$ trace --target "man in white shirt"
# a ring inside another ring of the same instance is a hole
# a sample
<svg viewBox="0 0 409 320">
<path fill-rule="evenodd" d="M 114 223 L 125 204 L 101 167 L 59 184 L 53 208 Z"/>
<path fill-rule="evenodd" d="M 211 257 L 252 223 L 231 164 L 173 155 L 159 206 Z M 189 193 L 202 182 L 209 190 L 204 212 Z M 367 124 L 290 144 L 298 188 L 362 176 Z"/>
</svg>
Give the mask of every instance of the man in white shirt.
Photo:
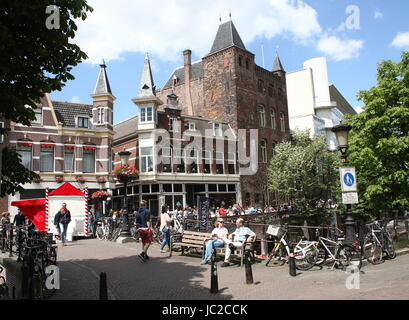
<svg viewBox="0 0 409 320">
<path fill-rule="evenodd" d="M 223 239 L 226 244 L 225 260 L 221 267 L 225 267 L 230 266 L 229 260 L 230 260 L 231 251 L 233 251 L 237 248 L 241 248 L 246 240 L 246 236 L 248 235 L 247 241 L 252 241 L 256 235 L 252 230 L 247 227 L 243 226 L 244 222 L 244 218 L 238 218 L 236 222 L 236 230 L 231 234 L 233 237 L 233 241 L 227 238 Z"/>
<path fill-rule="evenodd" d="M 203 265 L 207 264 L 211 257 L 213 253 L 214 248 L 220 248 L 224 247 L 225 243 L 223 239 L 227 237 L 228 233 L 228 229 L 224 227 L 224 221 L 222 218 L 218 218 L 217 223 L 217 227 L 213 229 L 212 233 L 212 239 L 207 242 L 206 247 L 205 254 L 204 258 L 200 264 Z"/>
</svg>

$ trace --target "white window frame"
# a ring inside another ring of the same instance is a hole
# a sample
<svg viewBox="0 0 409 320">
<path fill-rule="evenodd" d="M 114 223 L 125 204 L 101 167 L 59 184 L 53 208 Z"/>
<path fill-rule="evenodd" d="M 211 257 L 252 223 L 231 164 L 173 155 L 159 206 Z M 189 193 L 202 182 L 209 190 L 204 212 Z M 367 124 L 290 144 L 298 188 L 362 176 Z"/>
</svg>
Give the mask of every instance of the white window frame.
<svg viewBox="0 0 409 320">
<path fill-rule="evenodd" d="M 91 150 L 94 151 L 94 171 L 92 172 L 84 172 L 84 164 L 82 167 L 82 172 L 85 173 L 95 173 L 97 172 L 96 157 L 97 159 L 96 153 L 96 149 Z M 84 151 L 89 151 L 84 149 L 83 150 L 82 163 L 86 162 L 84 160 Z"/>
<path fill-rule="evenodd" d="M 36 119 L 37 119 L 37 115 L 40 114 L 40 120 L 39 122 L 35 120 L 32 121 L 31 124 L 37 124 L 42 125 L 43 123 L 43 112 L 42 108 L 35 108 L 37 109 L 33 109 L 33 110 L 36 115 Z"/>
<path fill-rule="evenodd" d="M 216 136 L 221 136 L 223 135 L 222 128 L 221 124 L 219 123 L 213 123 L 213 135 Z"/>
<path fill-rule="evenodd" d="M 139 155 L 140 163 L 140 170 L 142 173 L 146 173 L 153 172 L 155 171 L 154 166 L 155 168 L 155 165 L 153 153 L 153 148 L 152 146 L 149 146 L 145 147 L 140 147 L 140 157 Z M 148 149 L 148 147 L 151 151 L 150 154 L 146 155 L 142 155 L 142 149 Z M 151 157 L 152 161 L 152 170 L 147 170 L 149 169 L 148 165 L 149 163 L 149 157 Z M 141 160 L 146 159 L 145 163 L 145 167 L 142 166 L 143 161 Z"/>
<path fill-rule="evenodd" d="M 91 122 L 89 116 L 78 115 L 76 118 L 76 127 L 78 128 L 82 128 L 86 129 L 85 128 L 89 129 L 91 127 L 90 124 Z M 79 124 L 79 120 L 80 118 L 87 119 L 88 121 L 88 126 L 86 127 L 80 127 Z"/>
<path fill-rule="evenodd" d="M 260 127 L 265 127 L 266 121 L 265 114 L 265 110 L 264 106 L 260 105 L 258 107 L 258 112 L 259 118 L 258 116 L 259 120 L 259 123 Z"/>
<path fill-rule="evenodd" d="M 98 108 L 97 119 L 97 123 L 100 124 L 104 124 L 105 122 L 105 118 L 104 120 L 105 114 L 105 109 L 101 107 Z"/>
<path fill-rule="evenodd" d="M 154 117 L 153 116 L 153 108 L 151 107 L 141 107 L 140 110 L 139 121 L 142 123 L 148 123 L 153 122 Z M 151 119 L 149 121 L 148 116 L 150 110 L 151 115 Z"/>
<path fill-rule="evenodd" d="M 196 123 L 194 122 L 189 122 L 189 131 L 196 131 Z"/>
<path fill-rule="evenodd" d="M 271 109 L 270 112 L 271 127 L 274 131 L 276 128 L 276 114 L 275 109 Z"/>
<path fill-rule="evenodd" d="M 42 171 L 41 168 L 41 153 L 42 151 L 40 147 L 40 172 L 54 172 L 55 170 L 55 146 L 52 148 L 46 148 L 48 149 L 52 149 L 53 152 L 51 153 L 53 154 L 52 159 L 52 170 L 50 171 Z"/>
<path fill-rule="evenodd" d="M 176 163 L 179 161 L 175 161 L 175 164 L 178 166 L 183 164 L 184 167 L 184 171 L 177 171 L 175 172 L 181 173 L 185 173 L 186 171 L 186 152 L 185 148 L 174 148 L 174 152 L 173 157 L 175 159 L 182 159 L 183 161 L 183 163 Z M 178 151 L 181 150 L 181 152 Z"/>
<path fill-rule="evenodd" d="M 228 158 L 227 161 L 228 159 L 228 167 L 231 164 L 235 165 L 234 166 L 234 170 L 235 174 L 237 173 L 236 168 L 236 153 L 232 152 L 228 152 L 227 154 Z M 227 174 L 229 174 L 228 170 L 227 169 Z M 232 155 L 233 157 L 230 156 Z"/>
<path fill-rule="evenodd" d="M 267 163 L 267 143 L 264 139 L 260 141 L 260 145 L 261 163 Z"/>
<path fill-rule="evenodd" d="M 31 154 L 30 165 L 28 169 L 32 171 L 33 167 L 33 147 L 32 145 L 30 146 Z M 16 149 L 17 154 L 19 150 L 18 149 L 19 146 L 17 144 Z M 41 166 L 41 163 L 40 164 Z"/>
<path fill-rule="evenodd" d="M 285 132 L 285 116 L 284 112 L 280 112 L 280 128 L 281 132 Z"/>
<path fill-rule="evenodd" d="M 203 149 L 202 153 L 203 155 L 203 174 L 212 174 L 212 152 L 211 150 Z M 206 165 L 209 165 L 209 173 L 205 173 L 204 170 Z M 207 160 L 209 161 L 206 161 Z"/>
<path fill-rule="evenodd" d="M 169 118 L 169 132 L 179 132 L 179 122 L 177 118 Z"/>
<path fill-rule="evenodd" d="M 163 147 L 162 150 L 162 159 L 164 158 L 168 158 L 170 159 L 169 163 L 167 163 L 163 162 L 163 166 L 166 165 L 170 165 L 170 169 L 171 168 L 170 172 L 166 172 L 162 171 L 165 173 L 169 173 L 173 172 L 173 157 L 172 159 L 173 152 L 172 147 Z M 164 155 L 164 150 L 169 150 L 169 153 L 166 155 Z"/>
<path fill-rule="evenodd" d="M 75 169 L 76 165 L 75 167 L 76 162 L 75 149 L 64 148 L 64 167 L 63 169 L 64 173 L 72 173 L 76 172 Z M 68 150 L 72 150 L 73 154 L 73 164 L 72 169 L 73 167 L 72 171 L 66 171 L 65 168 L 65 163 L 66 161 L 65 156 L 65 152 Z"/>
</svg>

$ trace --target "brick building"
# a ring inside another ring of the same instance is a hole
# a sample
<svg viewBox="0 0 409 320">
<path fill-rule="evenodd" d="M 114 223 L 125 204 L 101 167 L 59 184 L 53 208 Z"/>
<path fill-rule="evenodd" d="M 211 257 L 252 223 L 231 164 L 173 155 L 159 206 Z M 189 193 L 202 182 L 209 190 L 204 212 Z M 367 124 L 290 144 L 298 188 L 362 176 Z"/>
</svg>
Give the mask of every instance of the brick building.
<svg viewBox="0 0 409 320">
<path fill-rule="evenodd" d="M 52 101 L 47 93 L 42 97 L 35 112 L 37 117 L 30 127 L 8 121 L 1 124 L 12 130 L 3 137 L 3 145 L 15 148 L 22 158 L 22 163 L 29 169 L 41 175 L 41 181 L 24 185 L 25 192 L 5 197 L 0 200 L 0 211 L 9 210 L 12 214 L 16 214 L 17 208 L 10 206 L 10 202 L 15 200 L 44 197 L 46 188 L 53 190 L 60 186 L 62 181 L 69 182 L 81 189 L 87 187 L 90 193 L 100 189 L 112 189 L 114 184 L 108 174 L 112 169 L 113 117 L 113 102 L 115 98 L 112 94 L 106 72 L 106 65 L 102 63 L 94 92 L 92 96 L 93 101 L 92 105 Z M 82 178 L 84 182 L 78 182 Z"/>
<path fill-rule="evenodd" d="M 174 71 L 167 82 L 161 90 L 157 90 L 158 99 L 164 99 L 173 91 L 178 95 L 183 114 L 207 118 L 228 123 L 234 130 L 241 129 L 258 129 L 259 137 L 259 170 L 257 174 L 252 176 L 241 176 L 241 188 L 243 204 L 260 204 L 264 202 L 274 202 L 275 195 L 267 193 L 266 186 L 266 172 L 269 161 L 274 153 L 274 149 L 276 144 L 290 137 L 286 89 L 286 74 L 278 56 L 276 56 L 271 72 L 255 64 L 255 55 L 246 49 L 232 21 L 220 24 L 210 52 L 198 62 L 191 63 L 191 50 L 183 51 L 184 65 Z"/>
</svg>

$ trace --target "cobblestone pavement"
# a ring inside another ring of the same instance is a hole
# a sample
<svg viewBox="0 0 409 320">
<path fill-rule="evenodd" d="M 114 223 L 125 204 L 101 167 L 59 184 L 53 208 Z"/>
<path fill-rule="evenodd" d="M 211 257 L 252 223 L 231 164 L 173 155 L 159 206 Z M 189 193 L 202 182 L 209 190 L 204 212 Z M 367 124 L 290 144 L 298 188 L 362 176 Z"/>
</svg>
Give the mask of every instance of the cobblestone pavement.
<svg viewBox="0 0 409 320">
<path fill-rule="evenodd" d="M 360 289 L 346 289 L 346 280 L 351 275 L 339 270 L 334 270 L 314 268 L 309 271 L 299 272 L 295 278 L 288 275 L 288 266 L 279 266 L 267 267 L 262 263 L 255 264 L 252 269 L 255 285 L 245 285 L 245 267 L 232 266 L 227 268 L 218 268 L 219 294 L 210 294 L 210 266 L 200 266 L 200 258 L 192 256 L 181 256 L 179 252 L 174 252 L 172 257 L 160 253 L 157 243 L 150 248 L 151 261 L 143 263 L 135 256 L 140 252 L 140 243 L 119 244 L 93 239 L 73 241 L 66 247 L 58 248 L 58 257 L 61 274 L 61 287 L 52 299 L 98 299 L 99 272 L 107 272 L 109 299 L 151 299 L 156 300 L 171 299 L 180 300 L 191 299 L 195 300 L 226 299 L 335 299 L 339 300 L 358 299 L 409 299 L 409 255 L 400 256 L 395 259 L 376 266 L 364 265 L 360 277 Z"/>
</svg>

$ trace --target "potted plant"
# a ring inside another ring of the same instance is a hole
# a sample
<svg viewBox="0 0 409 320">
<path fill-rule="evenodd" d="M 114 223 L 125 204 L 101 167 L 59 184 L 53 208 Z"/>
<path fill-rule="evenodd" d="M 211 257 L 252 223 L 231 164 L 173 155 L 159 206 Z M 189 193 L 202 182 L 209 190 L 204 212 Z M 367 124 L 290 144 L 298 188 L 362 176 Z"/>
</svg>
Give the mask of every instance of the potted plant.
<svg viewBox="0 0 409 320">
<path fill-rule="evenodd" d="M 106 200 L 107 198 L 112 196 L 108 191 L 102 190 L 101 190 L 94 192 L 91 196 L 92 199 L 102 200 Z"/>
<path fill-rule="evenodd" d="M 111 172 L 111 175 L 116 176 L 117 179 L 121 182 L 127 182 L 131 181 L 137 177 L 139 173 L 139 169 L 138 171 L 135 167 L 132 167 L 127 164 L 126 165 L 122 165 L 117 168 Z"/>
</svg>

